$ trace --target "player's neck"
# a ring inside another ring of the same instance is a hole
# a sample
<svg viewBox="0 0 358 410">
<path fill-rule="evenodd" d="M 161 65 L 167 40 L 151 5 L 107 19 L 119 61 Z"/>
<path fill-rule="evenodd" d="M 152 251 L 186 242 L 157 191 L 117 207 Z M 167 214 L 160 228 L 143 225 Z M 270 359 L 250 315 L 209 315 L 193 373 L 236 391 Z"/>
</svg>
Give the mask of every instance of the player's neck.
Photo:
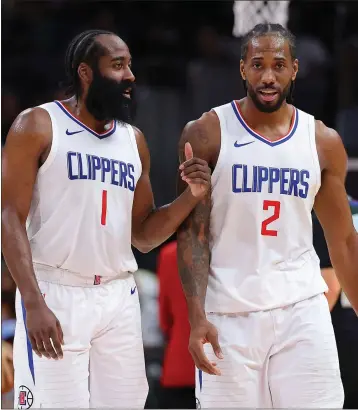
<svg viewBox="0 0 358 410">
<path fill-rule="evenodd" d="M 254 129 L 258 126 L 264 124 L 269 125 L 267 126 L 273 125 L 273 126 L 278 124 L 281 122 L 286 121 L 286 116 L 291 117 L 292 113 L 290 107 L 285 100 L 280 108 L 276 111 L 271 113 L 266 113 L 259 110 L 257 108 L 253 102 L 248 96 L 239 102 L 241 111 L 244 118 L 247 123 Z"/>
<path fill-rule="evenodd" d="M 105 121 L 100 121 L 96 120 L 86 107 L 84 100 L 80 98 L 77 100 L 75 96 L 74 96 L 69 99 L 61 102 L 70 110 L 70 112 L 89 128 L 98 133 L 102 133 L 106 130 L 106 126 L 112 122 Z"/>
</svg>

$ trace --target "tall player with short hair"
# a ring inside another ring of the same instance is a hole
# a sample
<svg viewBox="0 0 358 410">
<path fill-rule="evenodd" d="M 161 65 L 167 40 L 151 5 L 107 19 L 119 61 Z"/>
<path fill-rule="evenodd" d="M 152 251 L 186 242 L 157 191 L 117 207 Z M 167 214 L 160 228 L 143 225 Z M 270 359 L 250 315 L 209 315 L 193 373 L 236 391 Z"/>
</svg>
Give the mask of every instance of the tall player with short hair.
<svg viewBox="0 0 358 410">
<path fill-rule="evenodd" d="M 258 408 L 313 407 L 343 407 L 343 393 L 336 347 L 328 305 L 324 293 L 327 288 L 321 276 L 319 261 L 313 247 L 311 211 L 313 207 L 323 227 L 334 268 L 345 292 L 358 313 L 358 239 L 352 220 L 344 184 L 347 166 L 347 157 L 339 135 L 312 116 L 299 110 L 287 101 L 291 95 L 298 68 L 293 34 L 277 24 L 259 24 L 243 38 L 240 70 L 247 89 L 247 97 L 215 108 L 185 127 L 180 143 L 180 159 L 184 162 L 184 144 L 189 141 L 200 157 L 206 159 L 212 169 L 212 192 L 202 200 L 178 231 L 178 257 L 179 269 L 188 304 L 191 329 L 189 347 L 197 367 L 197 397 L 201 407 L 253 407 Z"/>
<path fill-rule="evenodd" d="M 23 408 L 56 407 L 110 407 L 143 408 L 148 392 L 143 353 L 138 295 L 133 274 L 138 268 L 131 249 L 131 243 L 142 252 L 149 251 L 169 238 L 206 192 L 210 184 L 210 171 L 206 162 L 192 156 L 190 144 L 186 147 L 187 157 L 183 178 L 189 186 L 172 204 L 155 209 L 149 175 L 149 153 L 143 134 L 131 125 L 134 99 L 134 76 L 131 70 L 131 56 L 127 45 L 117 36 L 109 32 L 93 30 L 78 35 L 69 46 L 66 57 L 66 69 L 72 96 L 69 100 L 51 102 L 22 112 L 12 125 L 3 152 L 2 244 L 4 257 L 18 288 L 16 300 L 17 323 L 14 345 L 15 391 L 15 407 Z"/>
</svg>

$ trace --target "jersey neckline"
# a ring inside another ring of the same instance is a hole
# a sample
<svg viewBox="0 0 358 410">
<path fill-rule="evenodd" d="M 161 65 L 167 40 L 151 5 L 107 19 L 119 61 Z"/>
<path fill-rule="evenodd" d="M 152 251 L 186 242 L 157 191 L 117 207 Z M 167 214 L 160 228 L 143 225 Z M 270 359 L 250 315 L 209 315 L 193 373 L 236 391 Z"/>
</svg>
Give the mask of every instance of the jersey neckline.
<svg viewBox="0 0 358 410">
<path fill-rule="evenodd" d="M 100 139 L 106 138 L 114 133 L 116 129 L 116 121 L 112 121 L 111 127 L 109 130 L 102 133 L 98 133 L 87 126 L 83 123 L 74 115 L 69 111 L 61 101 L 56 100 L 54 101 L 59 107 L 69 118 L 82 127 L 93 135 Z"/>
<path fill-rule="evenodd" d="M 281 137 L 275 141 L 271 141 L 267 138 L 259 133 L 255 131 L 251 128 L 249 126 L 244 119 L 241 110 L 239 103 L 236 101 L 232 101 L 231 104 L 236 116 L 243 127 L 248 133 L 260 141 L 265 143 L 270 146 L 274 146 L 279 145 L 289 140 L 294 134 L 297 128 L 298 124 L 298 111 L 295 106 L 293 114 L 291 121 L 291 125 L 289 130 L 287 134 Z"/>
</svg>

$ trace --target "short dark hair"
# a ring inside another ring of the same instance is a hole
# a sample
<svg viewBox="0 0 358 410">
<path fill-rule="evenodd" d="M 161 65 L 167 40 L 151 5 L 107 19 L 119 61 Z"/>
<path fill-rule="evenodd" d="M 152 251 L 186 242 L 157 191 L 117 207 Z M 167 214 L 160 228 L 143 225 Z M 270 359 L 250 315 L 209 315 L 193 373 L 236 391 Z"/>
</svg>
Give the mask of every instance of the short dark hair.
<svg viewBox="0 0 358 410">
<path fill-rule="evenodd" d="M 66 79 L 65 84 L 67 88 L 66 92 L 69 96 L 75 94 L 77 98 L 81 95 L 81 83 L 77 71 L 80 63 L 84 62 L 94 68 L 98 62 L 99 57 L 105 55 L 106 51 L 103 46 L 96 41 L 96 37 L 103 34 L 116 35 L 115 33 L 104 30 L 88 30 L 77 35 L 70 43 L 67 49 L 65 59 L 65 67 Z"/>
<path fill-rule="evenodd" d="M 288 41 L 291 57 L 293 61 L 296 57 L 296 38 L 290 31 L 279 24 L 269 23 L 262 23 L 258 24 L 245 35 L 242 40 L 241 45 L 241 59 L 245 61 L 247 54 L 249 44 L 252 39 L 268 35 L 275 35 L 279 36 Z M 293 103 L 293 94 L 295 85 L 293 80 L 291 85 L 289 94 L 287 100 L 289 103 Z M 246 91 L 246 83 L 247 82 L 243 81 L 244 87 Z"/>
<path fill-rule="evenodd" d="M 292 60 L 296 59 L 296 39 L 294 35 L 290 31 L 279 24 L 265 23 L 261 23 L 263 24 L 258 24 L 243 37 L 241 45 L 241 59 L 245 61 L 247 54 L 249 42 L 254 38 L 269 35 L 276 35 L 281 37 L 288 41 Z"/>
</svg>

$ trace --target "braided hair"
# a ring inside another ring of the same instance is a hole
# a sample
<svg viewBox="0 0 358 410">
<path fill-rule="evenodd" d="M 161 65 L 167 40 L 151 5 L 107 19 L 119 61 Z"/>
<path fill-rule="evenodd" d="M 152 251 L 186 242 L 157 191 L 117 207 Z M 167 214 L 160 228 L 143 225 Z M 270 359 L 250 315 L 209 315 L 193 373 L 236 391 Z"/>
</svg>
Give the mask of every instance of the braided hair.
<svg viewBox="0 0 358 410">
<path fill-rule="evenodd" d="M 77 72 L 79 65 L 83 62 L 87 63 L 90 67 L 94 68 L 101 56 L 105 55 L 106 51 L 104 47 L 96 41 L 96 37 L 103 34 L 116 35 L 112 32 L 104 30 L 87 30 L 77 35 L 70 43 L 67 49 L 65 57 L 65 69 L 66 79 L 65 84 L 67 89 L 66 92 L 69 96 L 75 94 L 77 99 L 81 96 L 82 91 L 81 86 L 80 79 Z"/>
<path fill-rule="evenodd" d="M 252 39 L 264 36 L 271 35 L 277 36 L 282 38 L 287 41 L 288 41 L 291 57 L 292 60 L 296 59 L 296 38 L 290 31 L 279 24 L 266 23 L 258 24 L 245 35 L 242 40 L 241 47 L 241 59 L 245 61 L 247 54 L 248 50 L 248 46 Z M 287 100 L 290 103 L 294 102 L 293 101 L 294 81 L 292 81 L 289 94 Z M 244 80 L 244 87 L 246 91 L 246 84 Z"/>
</svg>

